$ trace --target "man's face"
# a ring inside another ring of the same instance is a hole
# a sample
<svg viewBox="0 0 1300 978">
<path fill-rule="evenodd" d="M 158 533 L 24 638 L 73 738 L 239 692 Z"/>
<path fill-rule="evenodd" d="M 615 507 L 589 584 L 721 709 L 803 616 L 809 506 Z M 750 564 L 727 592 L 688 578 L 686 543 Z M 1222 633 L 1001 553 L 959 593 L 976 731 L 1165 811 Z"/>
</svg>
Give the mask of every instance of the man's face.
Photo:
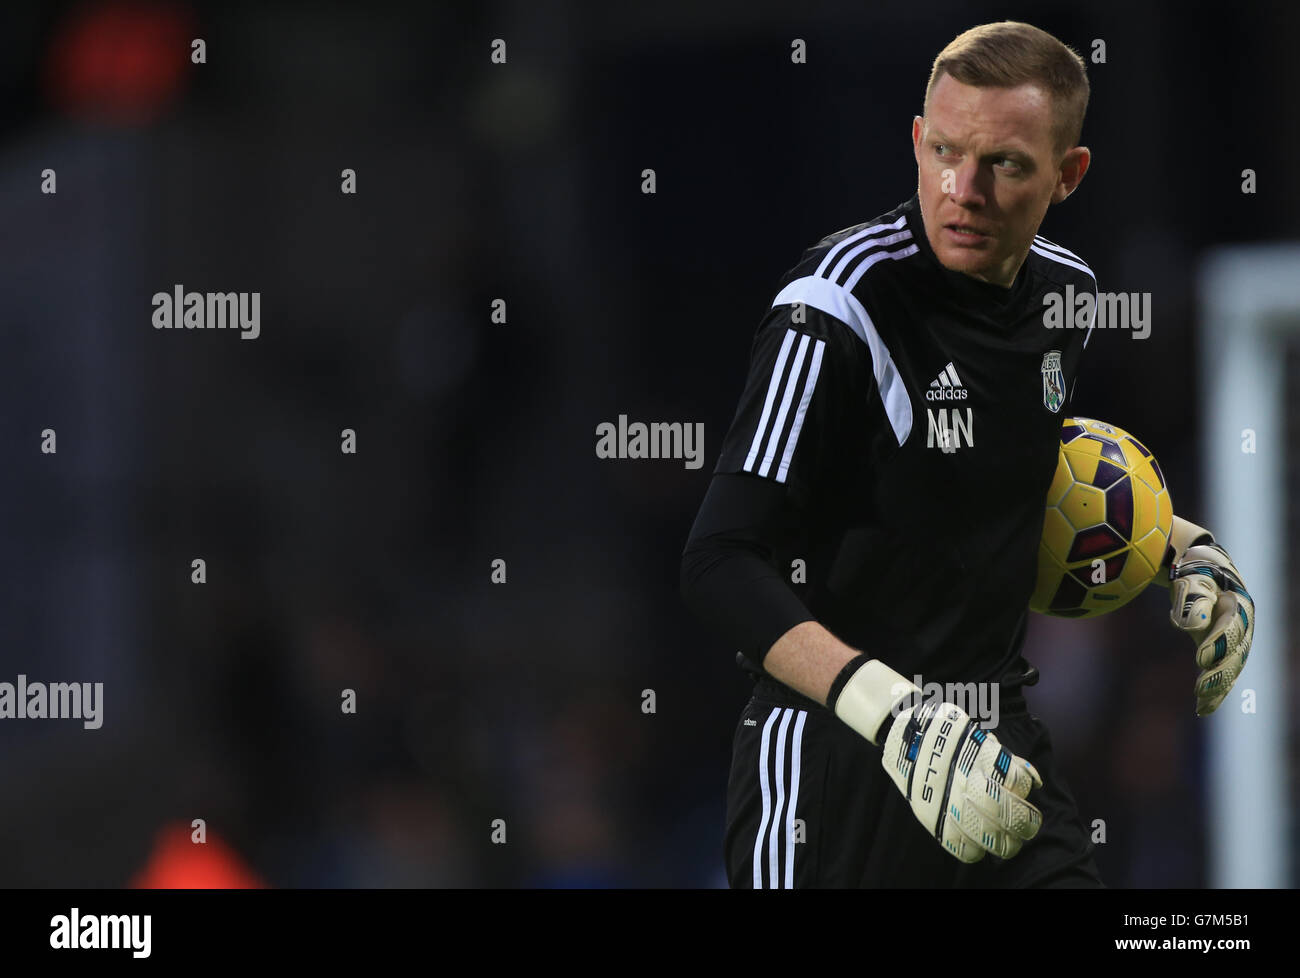
<svg viewBox="0 0 1300 978">
<path fill-rule="evenodd" d="M 1089 166 L 1089 150 L 1076 146 L 1059 158 L 1053 142 L 1053 104 L 1048 93 L 1032 83 L 1012 88 L 983 88 L 966 85 L 945 74 L 935 83 L 925 117 L 914 118 L 913 141 L 918 168 L 919 199 L 927 238 L 943 266 L 1007 288 L 1013 283 L 1050 203 L 1062 201 L 1076 187 Z"/>
</svg>

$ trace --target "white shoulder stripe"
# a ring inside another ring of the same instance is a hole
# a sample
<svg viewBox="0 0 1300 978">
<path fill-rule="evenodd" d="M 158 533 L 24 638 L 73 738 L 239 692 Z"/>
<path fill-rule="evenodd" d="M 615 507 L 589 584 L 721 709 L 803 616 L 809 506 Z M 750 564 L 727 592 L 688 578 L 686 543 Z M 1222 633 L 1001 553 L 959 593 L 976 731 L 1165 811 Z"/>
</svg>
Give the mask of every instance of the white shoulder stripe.
<svg viewBox="0 0 1300 978">
<path fill-rule="evenodd" d="M 1044 257 L 1057 262 L 1077 269 L 1085 273 L 1091 277 L 1095 285 L 1096 279 L 1095 275 L 1089 267 L 1080 261 L 1075 261 L 1040 247 L 1036 244 L 1032 244 L 1030 250 Z"/>
<path fill-rule="evenodd" d="M 785 482 L 820 371 L 826 341 L 792 329 L 787 329 L 770 377 L 763 409 L 742 469 L 767 478 L 780 452 L 780 462 L 773 477 L 778 482 Z M 800 388 L 798 383 L 806 362 L 809 368 Z M 798 345 L 791 354 L 796 336 L 799 340 Z"/>
<path fill-rule="evenodd" d="M 906 214 L 894 222 L 887 224 L 877 224 L 854 233 L 829 249 L 814 274 L 818 276 L 825 276 L 827 270 L 835 260 L 837 256 L 870 236 L 882 231 L 898 230 L 906 225 Z"/>
<path fill-rule="evenodd" d="M 1041 253 L 1069 259 L 1085 265 L 1087 264 L 1080 256 L 1062 247 L 1043 240 L 1039 238 L 1035 238 L 1031 246 Z"/>
<path fill-rule="evenodd" d="M 825 341 L 818 339 L 814 348 L 809 373 L 804 385 L 800 399 L 776 476 L 776 481 L 784 482 L 787 476 L 791 461 L 803 423 L 816 383 L 825 348 Z M 774 442 L 770 447 L 770 451 L 775 452 L 777 446 Z M 794 375 L 792 371 L 792 383 Z"/>
<path fill-rule="evenodd" d="M 802 368 L 811 338 L 810 334 L 800 334 L 800 341 L 785 384 L 780 406 L 770 433 L 757 475 L 767 477 L 786 427 L 786 421 L 792 401 L 797 380 Z M 776 384 L 779 377 L 774 373 L 772 384 Z M 817 344 L 825 343 L 818 339 Z M 769 388 L 769 400 L 772 392 Z"/>
<path fill-rule="evenodd" d="M 1071 251 L 1040 236 L 1035 236 L 1034 243 L 1045 249 L 1075 260 L 1081 263 L 1086 264 L 1082 258 Z"/>
<path fill-rule="evenodd" d="M 843 285 L 847 289 L 852 290 L 871 267 L 878 262 L 885 259 L 898 260 L 911 256 L 919 251 L 919 245 L 914 244 L 892 251 L 884 251 L 874 254 L 859 264 Z"/>
<path fill-rule="evenodd" d="M 833 272 L 826 277 L 837 282 L 854 258 L 871 248 L 893 244 L 912 239 L 912 231 L 906 228 L 891 235 L 870 239 L 847 252 L 837 264 Z M 845 287 L 852 288 L 861 277 L 861 273 L 886 253 L 879 253 L 865 260 L 855 271 Z M 890 253 L 890 257 L 902 257 L 896 253 Z M 917 249 L 913 245 L 913 253 Z"/>
<path fill-rule="evenodd" d="M 1089 340 L 1096 320 L 1098 305 L 1097 301 L 1094 301 L 1093 314 L 1084 337 L 1082 346 L 1085 350 Z M 1094 299 L 1096 299 L 1096 296 L 1094 292 Z"/>
<path fill-rule="evenodd" d="M 769 384 L 763 409 L 748 453 L 743 467 L 744 471 L 752 471 L 754 462 L 758 455 L 771 411 L 784 371 L 784 367 L 796 332 L 792 330 L 787 330 L 775 364 Z"/>
<path fill-rule="evenodd" d="M 1097 283 L 1095 273 L 1075 254 L 1036 235 L 1035 242 L 1030 249 L 1043 256 L 1083 271 L 1093 279 L 1095 294 Z M 1084 337 L 1082 347 L 1086 349 L 1096 319 L 1097 305 L 1094 301 L 1093 315 Z"/>
<path fill-rule="evenodd" d="M 888 418 L 899 445 L 904 443 L 911 431 L 913 420 L 911 400 L 889 352 L 862 303 L 849 289 L 817 276 L 807 276 L 790 282 L 773 301 L 773 307 L 799 302 L 820 310 L 846 324 L 871 351 L 873 371 Z M 774 395 L 769 388 L 769 403 Z M 759 422 L 761 431 L 765 422 Z M 768 413 L 765 407 L 764 420 Z"/>
</svg>

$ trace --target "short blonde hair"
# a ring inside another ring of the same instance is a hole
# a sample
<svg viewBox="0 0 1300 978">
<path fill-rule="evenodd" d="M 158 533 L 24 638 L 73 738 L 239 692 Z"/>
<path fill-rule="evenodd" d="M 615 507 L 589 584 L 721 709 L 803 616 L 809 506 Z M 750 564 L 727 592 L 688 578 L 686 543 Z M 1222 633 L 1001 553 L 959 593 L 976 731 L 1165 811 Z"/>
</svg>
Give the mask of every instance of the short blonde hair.
<svg viewBox="0 0 1300 978">
<path fill-rule="evenodd" d="M 1055 108 L 1054 132 L 1056 153 L 1061 154 L 1079 143 L 1090 92 L 1084 61 L 1078 53 L 1047 32 L 1024 22 L 1004 21 L 977 26 L 959 35 L 943 49 L 934 61 L 925 94 L 925 111 L 936 83 L 944 73 L 964 84 L 979 87 L 1011 88 L 1027 83 L 1038 84 L 1051 98 Z"/>
</svg>

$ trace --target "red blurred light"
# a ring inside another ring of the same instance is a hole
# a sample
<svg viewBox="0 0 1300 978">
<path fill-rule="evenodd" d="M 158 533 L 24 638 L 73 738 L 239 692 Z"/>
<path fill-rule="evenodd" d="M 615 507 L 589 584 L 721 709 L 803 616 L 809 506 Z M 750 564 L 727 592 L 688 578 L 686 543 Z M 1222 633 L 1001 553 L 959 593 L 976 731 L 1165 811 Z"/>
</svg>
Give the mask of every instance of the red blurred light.
<svg viewBox="0 0 1300 978">
<path fill-rule="evenodd" d="M 130 881 L 129 887 L 141 889 L 230 889 L 265 888 L 266 884 L 248 867 L 234 850 L 208 830 L 205 843 L 192 842 L 190 827 L 183 823 L 172 823 L 162 828 L 155 838 L 154 847 L 146 864 Z"/>
<path fill-rule="evenodd" d="M 194 19 L 189 7 L 138 0 L 109 0 L 75 7 L 55 33 L 46 66 L 46 87 L 50 102 L 56 109 L 71 115 L 130 125 L 146 124 L 156 120 L 180 96 L 188 76 Z"/>
</svg>

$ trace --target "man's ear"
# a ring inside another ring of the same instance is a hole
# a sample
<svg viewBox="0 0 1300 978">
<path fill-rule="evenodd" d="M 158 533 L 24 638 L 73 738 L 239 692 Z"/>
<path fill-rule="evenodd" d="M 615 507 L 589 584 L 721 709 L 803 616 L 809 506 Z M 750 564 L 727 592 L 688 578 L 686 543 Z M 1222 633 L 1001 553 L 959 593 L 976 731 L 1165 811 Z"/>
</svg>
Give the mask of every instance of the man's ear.
<svg viewBox="0 0 1300 978">
<path fill-rule="evenodd" d="M 1090 167 L 1091 157 L 1090 150 L 1085 146 L 1078 146 L 1067 151 L 1060 165 L 1058 182 L 1052 193 L 1052 203 L 1061 203 L 1075 190 Z"/>
<path fill-rule="evenodd" d="M 922 116 L 915 116 L 912 125 L 912 139 L 914 151 L 914 156 L 918 164 L 920 163 L 920 146 L 924 128 L 924 120 Z"/>
</svg>

